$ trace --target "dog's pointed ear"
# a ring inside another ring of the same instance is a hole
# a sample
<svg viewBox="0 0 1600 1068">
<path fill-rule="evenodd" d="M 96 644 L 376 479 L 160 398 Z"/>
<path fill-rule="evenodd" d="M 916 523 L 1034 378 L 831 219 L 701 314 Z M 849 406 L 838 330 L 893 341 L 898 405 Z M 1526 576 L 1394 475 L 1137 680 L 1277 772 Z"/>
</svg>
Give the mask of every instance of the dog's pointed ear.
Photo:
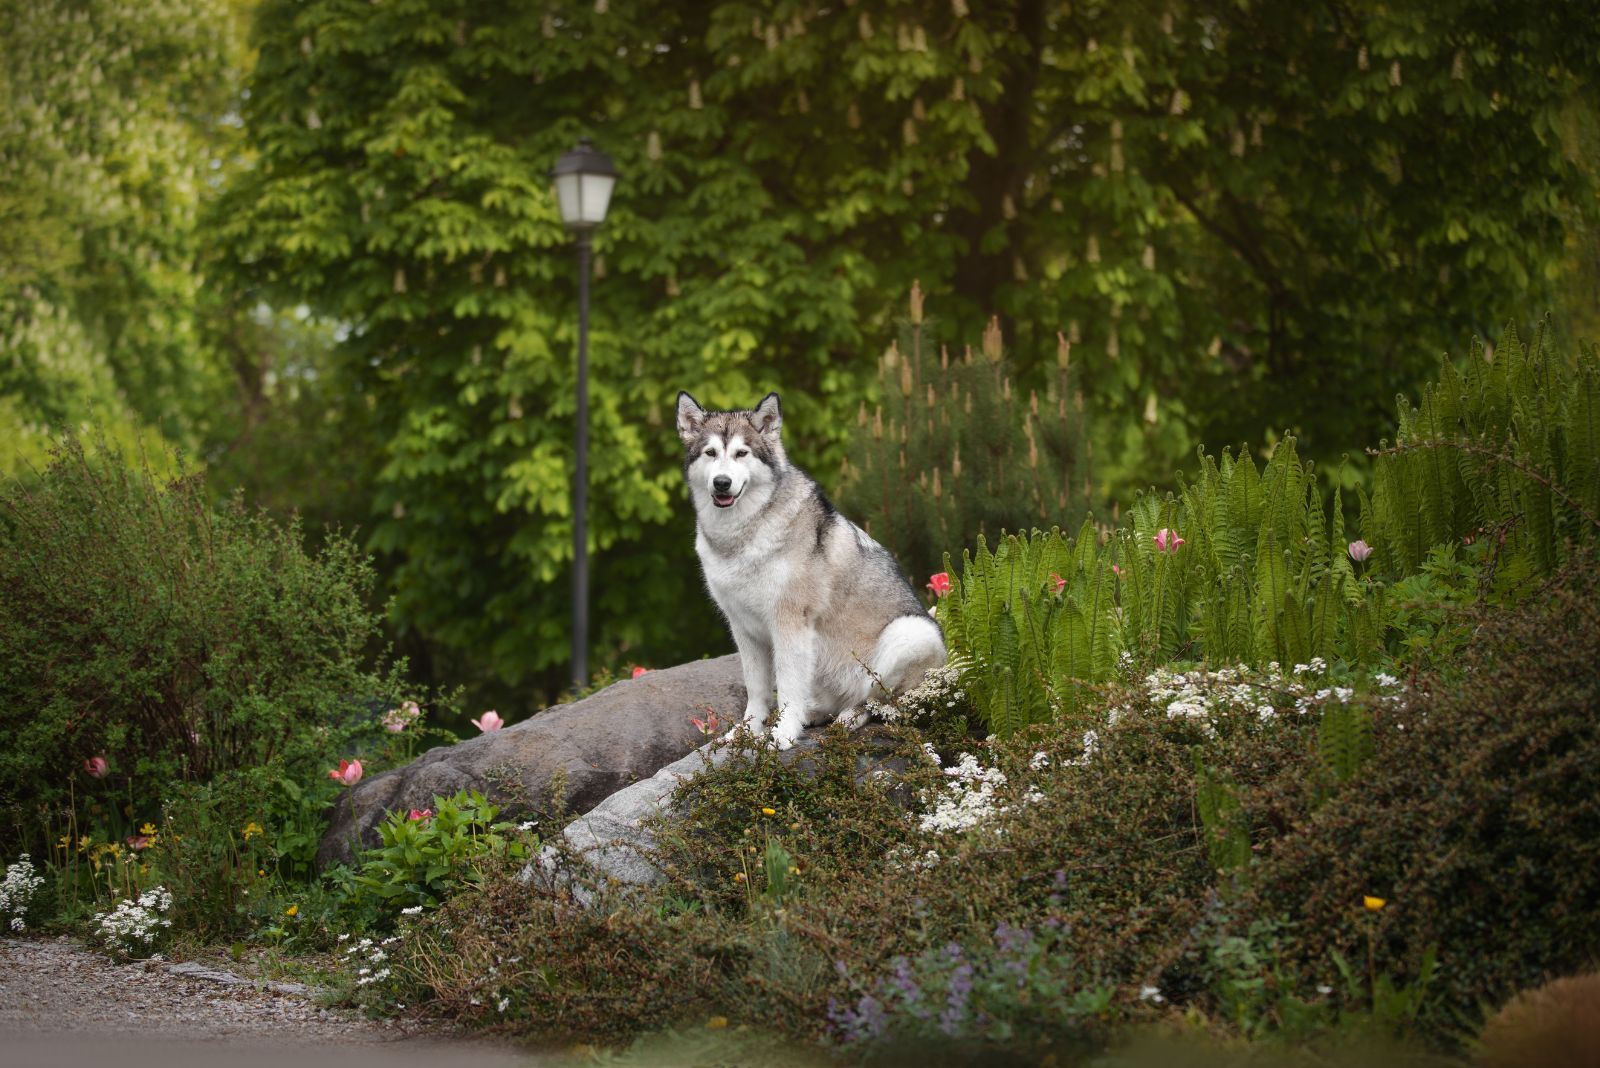
<svg viewBox="0 0 1600 1068">
<path fill-rule="evenodd" d="M 769 437 L 777 437 L 780 431 L 782 422 L 780 401 L 777 392 L 770 392 L 761 400 L 752 413 L 751 421 L 760 433 Z"/>
<path fill-rule="evenodd" d="M 680 391 L 677 400 L 676 423 L 678 432 L 685 445 L 691 444 L 699 435 L 707 413 L 691 395 L 685 391 Z"/>
</svg>

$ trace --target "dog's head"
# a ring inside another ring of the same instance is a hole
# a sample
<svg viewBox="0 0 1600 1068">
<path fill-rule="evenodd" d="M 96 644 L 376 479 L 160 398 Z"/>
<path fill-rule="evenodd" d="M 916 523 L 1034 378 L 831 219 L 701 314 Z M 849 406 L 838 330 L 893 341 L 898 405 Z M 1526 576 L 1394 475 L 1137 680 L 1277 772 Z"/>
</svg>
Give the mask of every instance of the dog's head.
<svg viewBox="0 0 1600 1068">
<path fill-rule="evenodd" d="M 731 509 L 735 515 L 747 509 L 737 507 L 744 501 L 753 509 L 765 503 L 787 463 L 780 436 L 781 412 L 778 394 L 770 392 L 753 410 L 727 411 L 707 411 L 687 392 L 679 392 L 677 404 L 677 430 L 686 448 L 684 470 L 696 508 L 713 514 Z"/>
</svg>

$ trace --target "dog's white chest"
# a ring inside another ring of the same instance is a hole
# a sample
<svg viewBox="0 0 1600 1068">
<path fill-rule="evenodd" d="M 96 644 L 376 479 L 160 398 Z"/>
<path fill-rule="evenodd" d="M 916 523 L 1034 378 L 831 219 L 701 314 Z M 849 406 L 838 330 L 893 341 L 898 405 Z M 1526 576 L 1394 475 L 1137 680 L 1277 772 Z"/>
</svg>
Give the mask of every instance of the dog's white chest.
<svg viewBox="0 0 1600 1068">
<path fill-rule="evenodd" d="M 759 537 L 732 555 L 715 552 L 701 539 L 697 539 L 697 552 L 703 567 L 708 589 L 716 603 L 729 618 L 747 631 L 764 634 L 769 630 L 777 613 L 777 605 L 790 578 L 788 561 L 772 546 L 761 545 Z"/>
</svg>

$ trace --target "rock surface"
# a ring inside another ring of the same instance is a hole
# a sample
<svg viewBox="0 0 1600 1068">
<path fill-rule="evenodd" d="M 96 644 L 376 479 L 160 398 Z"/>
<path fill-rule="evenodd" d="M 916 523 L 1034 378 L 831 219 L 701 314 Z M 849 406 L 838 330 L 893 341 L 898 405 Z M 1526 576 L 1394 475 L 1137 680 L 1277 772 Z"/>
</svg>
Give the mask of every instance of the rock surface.
<svg viewBox="0 0 1600 1068">
<path fill-rule="evenodd" d="M 367 847 L 380 843 L 376 828 L 390 811 L 432 807 L 434 796 L 449 796 L 463 789 L 477 789 L 502 807 L 502 819 L 526 817 L 550 808 L 552 779 L 562 772 L 567 780 L 563 803 L 567 812 L 585 813 L 629 785 L 652 779 L 660 769 L 691 754 L 706 738 L 689 720 L 715 714 L 720 732 L 738 723 L 745 705 L 745 690 L 736 654 L 648 672 L 570 704 L 554 707 L 520 723 L 452 745 L 431 749 L 410 764 L 364 780 L 340 797 L 318 851 L 319 866 L 350 861 L 357 836 Z"/>
</svg>

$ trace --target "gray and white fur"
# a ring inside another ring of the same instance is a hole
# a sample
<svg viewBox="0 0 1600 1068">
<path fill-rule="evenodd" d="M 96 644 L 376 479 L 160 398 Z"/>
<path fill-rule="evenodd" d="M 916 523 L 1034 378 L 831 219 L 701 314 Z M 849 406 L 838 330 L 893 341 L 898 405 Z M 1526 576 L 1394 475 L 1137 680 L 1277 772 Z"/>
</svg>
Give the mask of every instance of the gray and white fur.
<svg viewBox="0 0 1600 1068">
<path fill-rule="evenodd" d="M 676 425 L 685 448 L 684 470 L 696 516 L 696 549 L 711 596 L 728 621 L 739 653 L 748 694 L 744 722 L 758 735 L 765 731 L 775 689 L 778 719 L 771 736 L 779 748 L 790 748 L 804 728 L 837 719 L 853 727 L 865 722 L 864 700 L 891 696 L 919 683 L 924 672 L 947 661 L 942 633 L 912 589 L 892 555 L 833 507 L 815 482 L 787 459 L 780 435 L 782 420 L 778 394 L 770 393 L 751 411 L 707 411 L 686 392 L 679 392 Z"/>
</svg>

